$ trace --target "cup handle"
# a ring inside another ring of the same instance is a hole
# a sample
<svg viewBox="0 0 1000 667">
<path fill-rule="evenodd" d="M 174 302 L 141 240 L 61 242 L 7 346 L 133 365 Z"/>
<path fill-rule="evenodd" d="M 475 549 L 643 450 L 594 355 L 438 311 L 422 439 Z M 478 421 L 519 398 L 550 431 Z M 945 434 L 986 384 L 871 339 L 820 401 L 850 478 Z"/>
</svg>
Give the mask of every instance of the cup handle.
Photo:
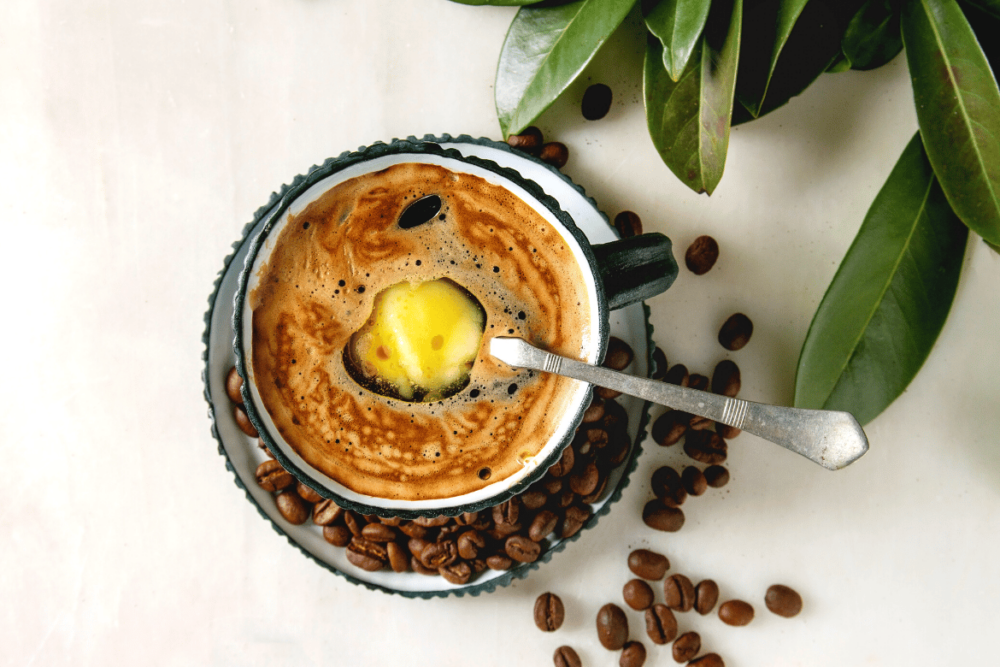
<svg viewBox="0 0 1000 667">
<path fill-rule="evenodd" d="M 650 298 L 663 292 L 673 283 L 678 273 L 678 266 L 672 254 L 672 244 L 669 238 L 662 234 L 653 232 L 592 246 L 599 276 L 602 281 L 609 309 L 614 310 Z"/>
</svg>

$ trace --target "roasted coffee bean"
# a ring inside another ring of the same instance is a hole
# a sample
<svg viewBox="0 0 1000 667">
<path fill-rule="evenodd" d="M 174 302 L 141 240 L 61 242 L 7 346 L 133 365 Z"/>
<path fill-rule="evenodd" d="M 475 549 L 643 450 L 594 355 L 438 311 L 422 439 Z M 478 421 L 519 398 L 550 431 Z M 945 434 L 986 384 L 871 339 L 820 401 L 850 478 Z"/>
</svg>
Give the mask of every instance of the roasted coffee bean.
<svg viewBox="0 0 1000 667">
<path fill-rule="evenodd" d="M 565 447 L 559 460 L 549 468 L 548 473 L 551 477 L 561 478 L 568 474 L 572 471 L 575 461 L 575 450 L 571 447 Z"/>
<path fill-rule="evenodd" d="M 548 499 L 548 494 L 542 489 L 537 489 L 533 487 L 521 494 L 520 500 L 523 507 L 530 510 L 537 510 L 544 506 Z"/>
<path fill-rule="evenodd" d="M 593 397 L 589 406 L 585 411 L 582 419 L 582 423 L 589 424 L 600 421 L 603 417 L 605 412 L 604 400 L 599 397 Z"/>
<path fill-rule="evenodd" d="M 438 529 L 438 533 L 435 541 L 440 541 L 457 539 L 458 533 L 462 531 L 465 527 L 454 523 L 443 526 Z"/>
<path fill-rule="evenodd" d="M 602 422 L 603 428 L 609 432 L 609 436 L 614 436 L 615 433 L 627 431 L 628 423 L 628 413 L 619 403 L 613 400 L 607 400 L 605 403 L 605 414 Z"/>
<path fill-rule="evenodd" d="M 413 571 L 417 573 L 429 576 L 439 576 L 439 569 L 429 568 L 422 564 L 417 556 L 412 556 L 410 559 L 410 566 Z"/>
<path fill-rule="evenodd" d="M 295 478 L 281 466 L 281 464 L 274 460 L 267 460 L 262 463 L 256 468 L 255 477 L 257 484 L 264 490 L 272 493 L 286 488 L 295 482 Z"/>
<path fill-rule="evenodd" d="M 741 373 L 739 367 L 731 360 L 726 359 L 719 362 L 716 366 L 712 375 L 711 388 L 713 393 L 730 397 L 736 397 L 741 388 Z"/>
<path fill-rule="evenodd" d="M 596 386 L 593 392 L 600 397 L 605 400 L 610 400 L 618 397 L 622 395 L 622 392 L 607 388 L 606 387 Z"/>
<path fill-rule="evenodd" d="M 611 468 L 616 467 L 627 459 L 631 446 L 631 442 L 627 433 L 619 431 L 613 434 L 609 434 L 608 444 L 604 446 L 601 452 L 601 459 Z"/>
<path fill-rule="evenodd" d="M 297 493 L 305 502 L 312 504 L 318 503 L 324 500 L 324 498 L 311 488 L 301 482 L 297 482 L 295 489 Z"/>
<path fill-rule="evenodd" d="M 553 512 L 549 510 L 543 510 L 535 516 L 530 525 L 528 531 L 528 536 L 532 541 L 539 542 L 555 530 L 559 517 Z"/>
<path fill-rule="evenodd" d="M 609 435 L 607 431 L 602 428 L 590 428 L 585 431 L 587 442 L 593 447 L 597 449 L 601 449 L 606 446 L 609 440 Z"/>
<path fill-rule="evenodd" d="M 321 526 L 329 526 L 343 517 L 344 510 L 338 506 L 331 500 L 324 499 L 314 505 L 312 516 L 314 524 Z"/>
<path fill-rule="evenodd" d="M 560 646 L 555 650 L 553 658 L 555 667 L 582 667 L 582 663 L 576 651 L 571 646 Z"/>
<path fill-rule="evenodd" d="M 651 489 L 655 496 L 671 507 L 678 507 L 683 504 L 687 497 L 687 493 L 680 475 L 674 468 L 667 466 L 662 466 L 653 473 L 650 481 Z"/>
<path fill-rule="evenodd" d="M 658 603 L 646 610 L 645 615 L 646 630 L 650 640 L 659 645 L 664 645 L 674 640 L 678 632 L 678 625 L 675 617 L 673 613 L 667 606 Z"/>
<path fill-rule="evenodd" d="M 496 524 L 494 527 L 484 531 L 492 540 L 503 541 L 510 536 L 521 531 L 522 525 L 520 522 L 515 524 L 508 524 L 504 523 Z"/>
<path fill-rule="evenodd" d="M 642 234 L 642 223 L 640 218 L 636 213 L 627 210 L 619 213 L 614 220 L 614 227 L 622 238 L 628 238 Z"/>
<path fill-rule="evenodd" d="M 717 653 L 710 653 L 699 657 L 689 662 L 687 667 L 725 667 L 723 660 Z"/>
<path fill-rule="evenodd" d="M 651 434 L 655 442 L 661 446 L 671 446 L 677 443 L 685 434 L 688 429 L 691 417 L 689 413 L 677 410 L 670 410 L 660 415 L 653 423 Z"/>
<path fill-rule="evenodd" d="M 694 373 L 689 375 L 688 387 L 694 389 L 701 391 L 708 391 L 710 386 L 710 380 L 706 375 Z"/>
<path fill-rule="evenodd" d="M 712 426 L 714 422 L 707 418 L 695 415 L 693 415 L 689 424 L 689 429 L 696 430 L 705 430 Z"/>
<path fill-rule="evenodd" d="M 598 83 L 592 85 L 587 88 L 583 96 L 581 106 L 582 115 L 588 120 L 598 120 L 606 116 L 611 107 L 612 99 L 612 90 L 605 84 Z"/>
<path fill-rule="evenodd" d="M 366 523 L 363 517 L 350 510 L 345 510 L 343 514 L 343 519 L 345 524 L 354 536 L 361 537 L 363 528 Z"/>
<path fill-rule="evenodd" d="M 258 437 L 258 447 L 271 459 L 275 458 L 272 452 L 268 448 L 262 438 Z"/>
<path fill-rule="evenodd" d="M 706 468 L 703 473 L 706 479 L 708 486 L 715 488 L 720 488 L 724 486 L 728 483 L 730 476 L 728 469 L 719 465 L 711 465 Z"/>
<path fill-rule="evenodd" d="M 728 452 L 727 442 L 715 432 L 706 430 L 690 430 L 685 438 L 684 452 L 691 458 L 701 463 L 715 465 L 725 462 Z"/>
<path fill-rule="evenodd" d="M 286 490 L 280 492 L 275 498 L 276 505 L 280 513 L 285 520 L 294 525 L 301 525 L 309 518 L 310 514 L 301 498 L 292 490 Z"/>
<path fill-rule="evenodd" d="M 650 378 L 657 380 L 663 380 L 666 375 L 668 367 L 668 362 L 664 352 L 661 347 L 655 347 L 652 353 L 652 357 L 654 364 L 654 368 Z"/>
<path fill-rule="evenodd" d="M 456 561 L 448 565 L 443 566 L 438 569 L 440 575 L 448 582 L 457 585 L 463 585 L 468 582 L 472 575 L 472 569 L 470 565 L 463 561 Z"/>
<path fill-rule="evenodd" d="M 549 592 L 540 595 L 536 600 L 534 607 L 534 621 L 537 627 L 544 632 L 551 632 L 557 630 L 562 626 L 565 616 L 565 612 L 563 603 L 559 596 Z"/>
<path fill-rule="evenodd" d="M 737 313 L 730 316 L 722 326 L 718 335 L 718 340 L 723 347 L 728 350 L 735 351 L 744 347 L 749 341 L 752 335 L 753 329 L 752 321 L 744 314 Z"/>
<path fill-rule="evenodd" d="M 560 169 L 568 162 L 569 152 L 565 144 L 558 142 L 548 142 L 542 146 L 539 157 L 544 162 Z"/>
<path fill-rule="evenodd" d="M 687 493 L 692 496 L 701 496 L 707 489 L 707 481 L 701 470 L 693 466 L 687 466 L 682 472 L 681 476 L 684 487 Z"/>
<path fill-rule="evenodd" d="M 587 495 L 593 492 L 599 481 L 599 473 L 595 461 L 589 461 L 581 468 L 570 475 L 569 480 L 570 489 L 574 492 L 581 495 Z"/>
<path fill-rule="evenodd" d="M 539 544 L 522 535 L 512 535 L 506 539 L 504 546 L 504 552 L 511 558 L 519 562 L 530 563 L 537 560 L 541 552 L 541 548 Z"/>
<path fill-rule="evenodd" d="M 627 562 L 630 570 L 637 576 L 647 580 L 661 580 L 669 568 L 669 560 L 661 554 L 645 549 L 636 549 L 629 554 Z"/>
<path fill-rule="evenodd" d="M 723 424 L 720 422 L 716 422 L 716 432 L 722 437 L 727 440 L 734 438 L 740 435 L 742 430 L 728 425 Z"/>
<path fill-rule="evenodd" d="M 459 556 L 464 559 L 469 560 L 476 558 L 480 550 L 486 547 L 486 540 L 481 534 L 474 530 L 468 530 L 459 535 L 456 543 Z"/>
<path fill-rule="evenodd" d="M 409 537 L 414 538 L 422 538 L 426 537 L 429 531 L 426 527 L 422 526 L 411 521 L 400 523 L 399 530 Z"/>
<path fill-rule="evenodd" d="M 328 525 L 323 527 L 323 536 L 326 541 L 335 546 L 340 547 L 344 547 L 349 543 L 353 536 L 345 526 L 339 525 Z"/>
<path fill-rule="evenodd" d="M 579 532 L 590 517 L 592 512 L 588 506 L 571 505 L 567 507 L 564 516 L 557 529 L 557 533 L 562 540 L 568 538 Z"/>
<path fill-rule="evenodd" d="M 419 558 L 427 545 L 433 543 L 428 540 L 420 538 L 410 538 L 406 543 L 407 547 L 411 554 Z"/>
<path fill-rule="evenodd" d="M 481 558 L 476 558 L 468 561 L 474 575 L 478 574 L 488 569 L 488 567 L 485 559 Z"/>
<path fill-rule="evenodd" d="M 435 517 L 419 517 L 413 520 L 413 523 L 423 527 L 430 528 L 444 526 L 450 521 L 449 517 L 442 515 Z"/>
<path fill-rule="evenodd" d="M 623 609 L 612 603 L 608 603 L 599 610 L 596 620 L 597 633 L 600 642 L 607 650 L 618 650 L 622 648 L 628 639 L 628 621 Z"/>
<path fill-rule="evenodd" d="M 394 528 L 380 523 L 369 523 L 362 528 L 362 535 L 364 538 L 374 542 L 384 543 L 391 542 L 397 539 L 398 534 Z"/>
<path fill-rule="evenodd" d="M 347 546 L 347 559 L 354 565 L 367 571 L 376 571 L 382 569 L 389 561 L 386 546 L 355 536 Z"/>
<path fill-rule="evenodd" d="M 528 153 L 537 156 L 541 151 L 544 142 L 542 132 L 536 126 L 529 126 L 517 135 L 512 135 L 507 138 L 507 142 L 511 147 Z"/>
<path fill-rule="evenodd" d="M 684 612 L 690 611 L 694 607 L 695 593 L 694 586 L 688 577 L 682 574 L 673 574 L 664 581 L 664 599 L 666 606 L 674 610 Z"/>
<path fill-rule="evenodd" d="M 235 420 L 239 429 L 247 435 L 253 438 L 259 437 L 259 433 L 253 425 L 243 408 L 237 405 L 233 408 Z"/>
<path fill-rule="evenodd" d="M 646 649 L 642 643 L 635 641 L 629 641 L 624 646 L 619 661 L 619 667 L 642 667 L 646 660 Z"/>
<path fill-rule="evenodd" d="M 512 559 L 502 554 L 493 554 L 486 558 L 486 564 L 491 570 L 500 571 L 507 571 L 513 564 Z"/>
<path fill-rule="evenodd" d="M 697 656 L 701 648 L 701 643 L 700 636 L 697 632 L 689 631 L 679 636 L 672 645 L 672 656 L 674 660 L 679 663 L 687 662 Z"/>
<path fill-rule="evenodd" d="M 448 565 L 454 562 L 458 556 L 456 543 L 452 541 L 446 541 L 444 542 L 436 542 L 427 544 L 422 550 L 420 554 L 420 560 L 427 568 L 436 569 Z"/>
<path fill-rule="evenodd" d="M 632 363 L 634 356 L 633 350 L 629 344 L 614 336 L 609 337 L 607 352 L 602 365 L 613 370 L 622 371 Z"/>
<path fill-rule="evenodd" d="M 389 564 L 393 571 L 399 573 L 409 571 L 410 555 L 406 549 L 395 542 L 390 542 L 385 545 Z"/>
<path fill-rule="evenodd" d="M 685 520 L 684 512 L 679 508 L 669 506 L 663 500 L 655 499 L 646 503 L 644 507 L 642 517 L 644 522 L 648 526 L 657 530 L 668 532 L 676 532 L 682 528 Z"/>
<path fill-rule="evenodd" d="M 802 600 L 800 595 L 793 589 L 787 586 L 779 584 L 775 584 L 768 588 L 765 596 L 765 606 L 773 613 L 783 617 L 790 618 L 795 616 L 802 610 Z"/>
<path fill-rule="evenodd" d="M 652 606 L 654 599 L 654 594 L 652 588 L 644 581 L 640 579 L 632 579 L 625 584 L 623 588 L 623 599 L 628 606 L 636 610 L 642 611 Z"/>
<path fill-rule="evenodd" d="M 748 603 L 741 600 L 730 600 L 723 603 L 719 606 L 718 613 L 719 618 L 725 623 L 732 626 L 744 626 L 750 623 L 754 617 L 754 608 Z"/>
<path fill-rule="evenodd" d="M 687 387 L 689 383 L 689 375 L 687 367 L 682 364 L 677 364 L 669 368 L 664 378 L 664 381 L 671 384 Z"/>
<path fill-rule="evenodd" d="M 557 494 L 552 497 L 552 502 L 555 507 L 562 509 L 568 508 L 571 505 L 576 501 L 577 497 L 576 493 L 569 488 L 567 483 L 559 494 Z"/>
<path fill-rule="evenodd" d="M 715 239 L 710 236 L 703 235 L 696 238 L 688 248 L 685 254 L 685 263 L 688 269 L 696 275 L 702 275 L 708 272 L 714 265 L 718 258 L 719 252 L 719 248 Z"/>
<path fill-rule="evenodd" d="M 472 512 L 470 513 L 464 513 L 454 517 L 453 521 L 458 525 L 464 526 L 468 526 L 476 523 L 479 517 L 479 512 Z"/>
<path fill-rule="evenodd" d="M 719 594 L 719 588 L 715 581 L 710 579 L 706 579 L 699 582 L 695 587 L 695 598 L 694 607 L 697 612 L 702 615 L 706 615 L 713 610 L 718 600 Z"/>
<path fill-rule="evenodd" d="M 562 491 L 564 483 L 562 479 L 550 476 L 547 475 L 542 481 L 543 488 L 550 496 L 554 496 Z"/>
<path fill-rule="evenodd" d="M 496 524 L 506 523 L 507 524 L 517 524 L 520 510 L 520 501 L 516 496 L 497 505 L 492 508 L 492 513 L 493 519 Z"/>
<path fill-rule="evenodd" d="M 588 504 L 596 503 L 603 495 L 607 488 L 609 477 L 602 472 L 599 477 L 598 484 L 592 492 L 580 498 L 581 502 Z"/>
<path fill-rule="evenodd" d="M 226 392 L 231 401 L 239 404 L 243 404 L 243 398 L 241 393 L 241 389 L 243 384 L 243 380 L 234 366 L 230 370 L 227 375 L 226 382 Z"/>
</svg>

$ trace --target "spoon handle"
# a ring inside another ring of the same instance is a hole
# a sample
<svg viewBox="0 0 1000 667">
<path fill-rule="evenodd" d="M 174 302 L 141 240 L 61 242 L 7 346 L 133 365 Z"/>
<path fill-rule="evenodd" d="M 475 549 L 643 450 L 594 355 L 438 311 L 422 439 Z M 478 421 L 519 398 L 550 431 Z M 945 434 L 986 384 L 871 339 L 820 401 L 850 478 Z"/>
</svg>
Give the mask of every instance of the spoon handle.
<svg viewBox="0 0 1000 667">
<path fill-rule="evenodd" d="M 541 350 L 521 341 L 530 350 L 518 349 L 517 364 L 498 356 L 512 365 L 525 367 L 569 377 L 641 398 L 734 427 L 763 438 L 804 456 L 828 469 L 835 470 L 845 467 L 864 454 L 868 448 L 867 438 L 861 426 L 851 413 L 783 407 L 757 403 L 634 376 L 570 359 Z"/>
</svg>

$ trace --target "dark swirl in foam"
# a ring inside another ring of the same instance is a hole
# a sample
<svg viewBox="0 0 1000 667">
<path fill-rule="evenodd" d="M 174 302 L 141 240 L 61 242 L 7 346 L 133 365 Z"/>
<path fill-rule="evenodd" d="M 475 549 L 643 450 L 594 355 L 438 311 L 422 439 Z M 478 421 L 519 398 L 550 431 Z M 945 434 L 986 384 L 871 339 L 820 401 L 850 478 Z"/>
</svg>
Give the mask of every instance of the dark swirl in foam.
<svg viewBox="0 0 1000 667">
<path fill-rule="evenodd" d="M 464 495 L 513 475 L 550 440 L 572 391 L 572 380 L 508 368 L 487 353 L 493 335 L 515 335 L 560 354 L 579 358 L 588 340 L 590 315 L 584 280 L 566 241 L 542 216 L 508 190 L 474 175 L 456 173 L 438 165 L 407 163 L 352 179 L 333 187 L 286 222 L 250 296 L 252 316 L 252 364 L 260 397 L 281 436 L 308 464 L 357 493 L 396 500 L 423 500 Z M 343 348 L 371 314 L 373 297 L 392 284 L 448 277 L 471 292 L 486 311 L 486 331 L 467 387 L 457 395 L 428 404 L 403 402 L 366 390 L 349 377 L 343 362 Z M 397 220 L 408 204 L 432 193 L 443 200 L 439 217 L 409 230 L 398 227 Z"/>
</svg>

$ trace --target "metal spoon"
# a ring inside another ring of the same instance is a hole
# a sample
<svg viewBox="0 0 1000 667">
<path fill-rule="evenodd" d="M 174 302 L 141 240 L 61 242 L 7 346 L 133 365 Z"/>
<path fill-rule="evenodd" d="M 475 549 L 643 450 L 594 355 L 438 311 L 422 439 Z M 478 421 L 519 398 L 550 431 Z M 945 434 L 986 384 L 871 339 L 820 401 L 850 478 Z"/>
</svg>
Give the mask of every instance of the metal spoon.
<svg viewBox="0 0 1000 667">
<path fill-rule="evenodd" d="M 581 362 L 544 351 L 518 338 L 494 337 L 490 344 L 490 354 L 511 366 L 528 368 L 569 377 L 641 398 L 734 427 L 763 438 L 804 456 L 827 469 L 836 470 L 848 465 L 868 451 L 867 438 L 859 423 L 850 413 L 792 408 L 755 403 L 634 376 Z"/>
</svg>

